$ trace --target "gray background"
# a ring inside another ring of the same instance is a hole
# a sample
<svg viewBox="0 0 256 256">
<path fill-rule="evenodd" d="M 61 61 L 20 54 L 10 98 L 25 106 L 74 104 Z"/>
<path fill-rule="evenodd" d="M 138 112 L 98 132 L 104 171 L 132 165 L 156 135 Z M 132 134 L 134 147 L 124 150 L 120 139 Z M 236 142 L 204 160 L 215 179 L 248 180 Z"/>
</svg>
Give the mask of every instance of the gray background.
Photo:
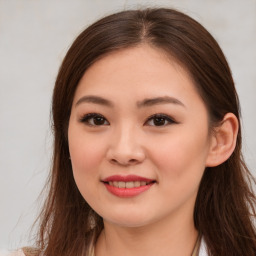
<svg viewBox="0 0 256 256">
<path fill-rule="evenodd" d="M 193 17 L 201 23 L 213 34 L 226 54 L 232 70 L 242 105 L 244 144 L 243 149 L 249 166 L 253 174 L 256 175 L 256 114 L 256 0 L 184 0 L 154 1 L 90 0 L 0 0 L 0 248 L 14 248 L 32 243 L 28 238 L 29 231 L 42 200 L 37 200 L 48 173 L 50 165 L 52 142 L 50 122 L 50 111 L 51 95 L 57 71 L 62 59 L 73 40 L 87 25 L 106 14 L 132 7 L 151 6 L 162 6 L 175 7 Z"/>
</svg>

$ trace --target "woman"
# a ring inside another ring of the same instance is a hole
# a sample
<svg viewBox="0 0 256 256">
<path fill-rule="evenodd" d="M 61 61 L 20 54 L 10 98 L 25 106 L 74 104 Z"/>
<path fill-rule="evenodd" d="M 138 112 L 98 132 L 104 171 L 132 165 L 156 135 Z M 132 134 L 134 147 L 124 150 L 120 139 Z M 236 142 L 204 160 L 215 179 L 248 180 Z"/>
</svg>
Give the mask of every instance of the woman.
<svg viewBox="0 0 256 256">
<path fill-rule="evenodd" d="M 210 255 L 215 256 L 228 255 L 251 256 L 256 254 L 255 230 L 251 218 L 255 215 L 254 204 L 256 199 L 249 184 L 253 179 L 243 160 L 241 152 L 241 133 L 239 117 L 239 104 L 229 66 L 218 44 L 202 26 L 188 16 L 172 9 L 146 9 L 120 12 L 101 19 L 81 33 L 70 48 L 59 71 L 54 90 L 52 107 L 54 136 L 54 153 L 49 195 L 42 212 L 36 254 L 48 256 L 65 255 L 176 255 Z M 23 253 L 32 255 L 25 247 Z"/>
</svg>

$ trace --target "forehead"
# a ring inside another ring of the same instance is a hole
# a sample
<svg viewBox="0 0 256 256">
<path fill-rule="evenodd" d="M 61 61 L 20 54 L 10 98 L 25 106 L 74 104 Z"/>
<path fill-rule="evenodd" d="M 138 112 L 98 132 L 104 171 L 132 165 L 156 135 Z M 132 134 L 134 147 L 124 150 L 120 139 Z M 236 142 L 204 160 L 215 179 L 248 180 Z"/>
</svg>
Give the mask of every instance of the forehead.
<svg viewBox="0 0 256 256">
<path fill-rule="evenodd" d="M 132 48 L 124 49 L 113 52 L 96 61 L 85 73 L 79 83 L 76 92 L 74 101 L 85 94 L 98 94 L 102 96 L 111 97 L 117 96 L 120 97 L 131 97 L 140 101 L 140 97 L 169 96 L 181 97 L 181 98 L 194 96 L 194 97 L 200 98 L 195 88 L 194 84 L 187 71 L 172 58 L 161 50 L 145 45 L 141 45 Z"/>
</svg>

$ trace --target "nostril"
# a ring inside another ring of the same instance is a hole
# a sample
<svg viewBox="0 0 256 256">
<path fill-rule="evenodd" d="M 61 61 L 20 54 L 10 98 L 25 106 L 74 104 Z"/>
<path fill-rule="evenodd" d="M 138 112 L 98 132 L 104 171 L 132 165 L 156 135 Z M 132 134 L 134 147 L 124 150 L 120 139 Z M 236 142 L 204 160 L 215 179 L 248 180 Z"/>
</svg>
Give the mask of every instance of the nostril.
<svg viewBox="0 0 256 256">
<path fill-rule="evenodd" d="M 114 164 L 117 164 L 125 166 L 135 164 L 139 161 L 135 159 L 126 160 L 128 161 L 115 160 L 117 159 L 111 159 L 110 162 Z"/>
<path fill-rule="evenodd" d="M 116 159 L 111 159 L 111 162 L 115 164 L 117 164 L 118 163 Z"/>
</svg>

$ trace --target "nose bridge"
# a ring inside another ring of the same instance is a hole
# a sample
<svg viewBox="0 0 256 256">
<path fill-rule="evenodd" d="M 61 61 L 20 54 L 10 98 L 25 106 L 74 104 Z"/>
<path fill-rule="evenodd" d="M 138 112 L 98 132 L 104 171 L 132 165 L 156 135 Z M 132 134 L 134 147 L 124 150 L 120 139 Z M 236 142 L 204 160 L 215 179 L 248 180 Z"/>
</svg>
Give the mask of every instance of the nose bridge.
<svg viewBox="0 0 256 256">
<path fill-rule="evenodd" d="M 114 129 L 112 138 L 111 139 L 108 155 L 110 160 L 113 162 L 118 163 L 124 165 L 137 163 L 142 162 L 145 156 L 145 153 L 143 149 L 143 145 L 141 143 L 139 128 L 132 124 L 130 124 L 126 122 L 124 122 L 118 126 Z"/>
<path fill-rule="evenodd" d="M 124 123 L 117 127 L 116 128 L 114 134 L 113 142 L 112 147 L 117 153 L 122 154 L 132 154 L 133 151 L 139 146 L 139 142 L 136 129 L 137 128 L 130 124 L 129 124 L 126 122 L 124 122 Z"/>
</svg>

